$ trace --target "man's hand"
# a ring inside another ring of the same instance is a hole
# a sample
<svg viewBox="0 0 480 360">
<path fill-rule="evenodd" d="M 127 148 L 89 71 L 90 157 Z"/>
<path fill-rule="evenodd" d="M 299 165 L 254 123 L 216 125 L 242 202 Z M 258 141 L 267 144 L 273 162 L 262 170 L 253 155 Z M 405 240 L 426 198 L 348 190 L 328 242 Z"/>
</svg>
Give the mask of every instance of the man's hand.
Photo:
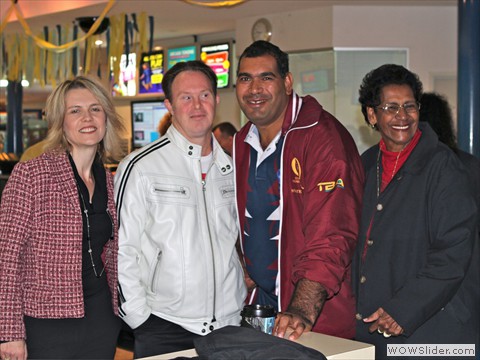
<svg viewBox="0 0 480 360">
<path fill-rule="evenodd" d="M 244 278 L 247 289 L 248 292 L 252 291 L 257 286 L 255 282 L 251 279 L 246 268 L 245 262 L 244 261 L 244 257 L 241 248 L 240 243 L 240 239 L 237 239 L 236 244 L 236 251 L 237 251 L 244 274 Z"/>
<path fill-rule="evenodd" d="M 284 312 L 282 313 L 278 313 L 275 322 L 273 333 L 273 335 L 283 338 L 288 327 L 289 328 L 293 329 L 293 332 L 289 335 L 288 340 L 295 340 L 299 338 L 303 333 L 311 330 L 312 325 L 309 321 L 298 315 L 293 314 L 289 312 Z"/>
<path fill-rule="evenodd" d="M 380 307 L 372 314 L 368 317 L 362 320 L 366 323 L 374 322 L 369 328 L 369 332 L 377 331 L 379 334 L 383 334 L 384 337 L 397 336 L 401 335 L 404 331 L 402 327 L 386 312 Z"/>
<path fill-rule="evenodd" d="M 24 340 L 20 340 L 18 341 L 13 341 L 2 343 L 0 345 L 0 358 L 3 360 L 27 360 L 27 349 L 26 344 Z"/>
<path fill-rule="evenodd" d="M 295 340 L 299 338 L 303 333 L 311 330 L 321 311 L 327 296 L 326 291 L 322 285 L 316 282 L 306 279 L 302 279 L 297 282 L 293 296 L 286 311 L 278 314 L 274 326 L 273 335 L 283 338 L 288 328 L 293 329 L 293 332 L 289 335 L 288 339 Z"/>
<path fill-rule="evenodd" d="M 256 288 L 257 284 L 251 279 L 245 268 L 244 271 L 244 278 L 246 285 L 247 289 L 249 292 Z"/>
</svg>

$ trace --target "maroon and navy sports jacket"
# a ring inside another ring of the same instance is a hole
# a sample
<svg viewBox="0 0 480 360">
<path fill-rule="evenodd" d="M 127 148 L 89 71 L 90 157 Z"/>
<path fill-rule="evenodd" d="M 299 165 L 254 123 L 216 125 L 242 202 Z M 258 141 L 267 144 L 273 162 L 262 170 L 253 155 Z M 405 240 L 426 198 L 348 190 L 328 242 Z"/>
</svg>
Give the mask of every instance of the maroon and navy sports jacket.
<svg viewBox="0 0 480 360">
<path fill-rule="evenodd" d="M 324 109 L 313 97 L 308 96 L 301 98 L 293 93 L 288 105 L 281 133 L 285 136 L 281 161 L 281 217 L 279 243 L 279 311 L 285 311 L 289 304 L 297 282 L 303 278 L 321 283 L 327 291 L 328 297 L 323 309 L 312 330 L 316 332 L 347 338 L 353 338 L 355 330 L 355 303 L 351 287 L 351 262 L 357 240 L 364 180 L 364 171 L 357 148 L 351 136 L 342 124 Z M 246 190 L 250 157 L 250 145 L 244 141 L 253 123 L 248 122 L 235 136 L 234 156 L 238 213 L 243 245 L 243 231 L 245 223 Z"/>
</svg>

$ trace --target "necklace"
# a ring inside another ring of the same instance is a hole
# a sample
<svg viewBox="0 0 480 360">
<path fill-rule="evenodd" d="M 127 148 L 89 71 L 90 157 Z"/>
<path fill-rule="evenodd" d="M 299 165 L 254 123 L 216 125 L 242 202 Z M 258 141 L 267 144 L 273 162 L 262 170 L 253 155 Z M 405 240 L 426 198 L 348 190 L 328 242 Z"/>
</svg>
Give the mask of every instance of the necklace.
<svg viewBox="0 0 480 360">
<path fill-rule="evenodd" d="M 380 147 L 377 155 L 376 168 L 376 182 L 377 187 L 376 191 L 377 199 L 379 198 L 380 190 L 380 184 L 379 165 L 381 150 Z"/>
<path fill-rule="evenodd" d="M 396 158 L 396 159 L 393 171 L 391 177 L 392 180 L 395 174 L 399 158 L 401 153 L 402 153 L 403 149 L 398 153 L 398 154 Z"/>
<path fill-rule="evenodd" d="M 380 170 L 379 172 L 380 164 L 380 160 L 381 148 L 379 147 L 376 164 L 377 190 L 377 200 L 379 197 L 381 185 L 380 172 Z M 400 155 L 401 155 L 406 146 L 404 146 L 400 152 L 398 152 L 390 180 L 392 180 L 396 172 L 397 167 Z"/>
<path fill-rule="evenodd" d="M 94 273 L 96 278 L 100 278 L 103 274 L 105 270 L 105 268 L 108 263 L 108 258 L 106 261 L 102 269 L 98 275 L 93 257 L 93 251 L 91 245 L 90 223 L 89 218 L 88 210 L 85 203 L 83 195 L 77 183 L 77 187 L 83 207 L 82 212 L 85 215 L 87 231 L 87 235 L 88 251 L 92 266 Z M 110 241 L 114 236 L 114 225 L 113 220 L 107 207 L 106 212 L 111 222 L 111 226 L 112 232 L 111 230 Z"/>
</svg>

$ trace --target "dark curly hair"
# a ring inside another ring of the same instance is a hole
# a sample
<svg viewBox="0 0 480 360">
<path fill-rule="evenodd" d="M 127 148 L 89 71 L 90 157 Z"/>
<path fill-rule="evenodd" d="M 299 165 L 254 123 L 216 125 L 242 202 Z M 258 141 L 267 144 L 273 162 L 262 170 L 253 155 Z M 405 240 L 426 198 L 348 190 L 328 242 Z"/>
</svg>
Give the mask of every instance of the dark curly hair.
<svg viewBox="0 0 480 360">
<path fill-rule="evenodd" d="M 368 120 L 367 107 L 375 108 L 381 105 L 381 98 L 382 90 L 385 86 L 392 85 L 408 85 L 412 90 L 416 101 L 419 102 L 423 91 L 423 85 L 416 74 L 399 65 L 393 64 L 385 64 L 369 72 L 363 79 L 359 91 L 359 101 L 362 107 L 362 112 L 366 122 L 369 126 L 370 124 Z"/>
<path fill-rule="evenodd" d="M 453 120 L 451 108 L 446 98 L 439 94 L 434 92 L 428 92 L 423 94 L 420 100 L 421 104 L 419 120 L 428 122 L 438 136 L 440 141 L 444 143 L 456 152 L 457 148 L 456 138 L 453 129 Z"/>
<path fill-rule="evenodd" d="M 246 57 L 247 58 L 254 58 L 266 55 L 269 55 L 275 58 L 279 74 L 283 78 L 285 78 L 289 72 L 289 61 L 288 54 L 284 52 L 277 46 L 269 42 L 260 40 L 254 42 L 245 49 L 241 55 L 238 62 L 237 73 L 238 77 L 238 70 L 240 67 L 241 60 Z"/>
</svg>

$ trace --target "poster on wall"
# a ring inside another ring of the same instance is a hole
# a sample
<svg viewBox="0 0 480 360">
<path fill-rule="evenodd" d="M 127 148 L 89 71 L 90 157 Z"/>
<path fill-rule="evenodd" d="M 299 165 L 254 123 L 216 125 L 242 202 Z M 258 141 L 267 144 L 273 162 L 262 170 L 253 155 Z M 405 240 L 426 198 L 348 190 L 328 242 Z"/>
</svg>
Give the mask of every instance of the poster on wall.
<svg viewBox="0 0 480 360">
<path fill-rule="evenodd" d="M 301 80 L 302 92 L 305 94 L 321 92 L 333 90 L 333 85 L 332 87 L 333 79 L 333 70 L 325 69 L 318 69 L 316 70 L 305 71 L 301 73 Z"/>
<path fill-rule="evenodd" d="M 167 53 L 167 70 L 169 69 L 177 63 L 179 62 L 196 60 L 196 46 L 186 46 L 188 47 L 173 48 L 168 50 Z"/>
<path fill-rule="evenodd" d="M 148 53 L 143 53 L 141 58 L 139 72 L 139 93 L 161 93 L 163 92 L 161 83 L 163 79 L 164 71 L 163 67 L 164 59 L 164 54 L 162 49 L 157 51 Z"/>
<path fill-rule="evenodd" d="M 125 54 L 122 55 L 120 61 L 120 71 L 119 78 L 118 82 L 112 83 L 112 94 L 115 96 L 136 96 L 136 53 L 130 53 L 128 57 L 128 64 L 127 62 L 127 58 Z"/>
<path fill-rule="evenodd" d="M 219 44 L 201 46 L 201 60 L 211 67 L 217 76 L 217 86 L 219 89 L 223 88 L 227 88 L 230 84 L 230 43 L 227 42 Z"/>
</svg>

